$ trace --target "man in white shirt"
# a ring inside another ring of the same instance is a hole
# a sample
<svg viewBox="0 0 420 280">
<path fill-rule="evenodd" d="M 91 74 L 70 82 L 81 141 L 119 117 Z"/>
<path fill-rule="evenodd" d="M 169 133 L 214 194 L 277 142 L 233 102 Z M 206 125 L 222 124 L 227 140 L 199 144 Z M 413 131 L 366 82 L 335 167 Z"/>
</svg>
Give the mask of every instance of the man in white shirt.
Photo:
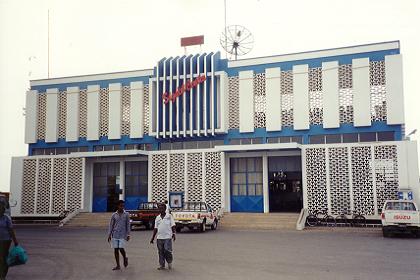
<svg viewBox="0 0 420 280">
<path fill-rule="evenodd" d="M 176 233 L 176 228 L 174 220 L 171 214 L 166 213 L 166 205 L 162 204 L 159 207 L 160 213 L 155 220 L 155 224 L 152 238 L 151 238 L 150 242 L 152 245 L 157 234 L 157 244 L 159 259 L 159 265 L 158 270 L 162 270 L 165 269 L 165 260 L 168 264 L 168 269 L 172 269 L 172 263 L 173 259 L 172 250 L 172 240 L 175 241 L 176 239 L 175 231 Z"/>
</svg>

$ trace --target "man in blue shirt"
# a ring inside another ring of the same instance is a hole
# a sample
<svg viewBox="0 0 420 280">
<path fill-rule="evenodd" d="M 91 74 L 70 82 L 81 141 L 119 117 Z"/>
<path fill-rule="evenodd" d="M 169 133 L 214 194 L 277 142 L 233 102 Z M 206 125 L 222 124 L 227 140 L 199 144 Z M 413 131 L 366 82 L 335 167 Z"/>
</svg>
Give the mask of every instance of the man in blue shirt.
<svg viewBox="0 0 420 280">
<path fill-rule="evenodd" d="M 5 279 L 8 271 L 7 258 L 12 239 L 16 247 L 18 244 L 15 234 L 12 224 L 10 216 L 5 215 L 5 206 L 0 202 L 0 279 Z"/>
<path fill-rule="evenodd" d="M 111 247 L 114 248 L 114 254 L 117 266 L 112 269 L 115 270 L 119 270 L 120 268 L 119 255 L 119 251 L 123 257 L 124 268 L 128 266 L 128 259 L 126 255 L 125 249 L 125 243 L 130 240 L 130 224 L 129 213 L 124 210 L 124 201 L 119 199 L 118 204 L 118 209 L 112 216 L 109 225 L 108 238 L 108 242 L 111 242 Z"/>
</svg>

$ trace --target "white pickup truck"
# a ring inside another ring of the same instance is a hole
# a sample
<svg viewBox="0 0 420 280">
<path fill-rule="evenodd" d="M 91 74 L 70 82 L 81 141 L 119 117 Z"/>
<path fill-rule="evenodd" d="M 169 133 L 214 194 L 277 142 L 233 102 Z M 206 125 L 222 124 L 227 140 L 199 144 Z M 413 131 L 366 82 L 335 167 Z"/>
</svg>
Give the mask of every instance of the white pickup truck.
<svg viewBox="0 0 420 280">
<path fill-rule="evenodd" d="M 205 231 L 207 226 L 213 230 L 217 229 L 218 223 L 218 218 L 217 214 L 207 203 L 203 202 L 186 202 L 183 208 L 179 210 L 173 210 L 172 212 L 176 225 L 176 231 L 179 232 L 185 227 L 189 228 L 190 230 L 197 229 L 201 232 Z"/>
<path fill-rule="evenodd" d="M 383 234 L 384 237 L 390 237 L 392 233 L 403 232 L 411 232 L 420 238 L 420 212 L 416 205 L 413 201 L 407 200 L 389 200 L 384 203 L 382 211 L 381 218 Z"/>
</svg>

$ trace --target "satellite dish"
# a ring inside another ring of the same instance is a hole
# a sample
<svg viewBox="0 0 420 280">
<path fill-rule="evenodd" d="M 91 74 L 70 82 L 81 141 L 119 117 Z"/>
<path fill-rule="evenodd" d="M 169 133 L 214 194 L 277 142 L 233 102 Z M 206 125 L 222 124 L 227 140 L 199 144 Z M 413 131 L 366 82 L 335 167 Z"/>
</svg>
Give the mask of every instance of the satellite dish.
<svg viewBox="0 0 420 280">
<path fill-rule="evenodd" d="M 225 31 L 221 33 L 220 39 L 220 43 L 224 50 L 228 53 L 235 56 L 235 61 L 238 56 L 244 55 L 248 53 L 252 50 L 253 46 L 254 40 L 252 33 L 248 29 L 243 26 L 239 25 L 231 25 L 226 27 Z"/>
</svg>

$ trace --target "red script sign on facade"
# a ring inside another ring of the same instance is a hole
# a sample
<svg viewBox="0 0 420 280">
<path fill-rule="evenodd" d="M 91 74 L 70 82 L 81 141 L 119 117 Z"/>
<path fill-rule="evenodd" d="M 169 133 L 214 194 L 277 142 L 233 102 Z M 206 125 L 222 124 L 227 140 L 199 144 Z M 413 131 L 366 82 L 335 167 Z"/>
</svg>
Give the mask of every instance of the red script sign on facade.
<svg viewBox="0 0 420 280">
<path fill-rule="evenodd" d="M 169 94 L 166 92 L 162 94 L 162 98 L 165 105 L 166 104 L 170 101 L 175 102 L 176 98 L 182 96 L 185 92 L 190 90 L 195 87 L 199 84 L 204 82 L 206 80 L 206 76 L 204 75 L 200 75 L 202 76 L 199 76 L 191 82 L 189 79 L 185 84 L 184 84 L 179 87 L 175 92 Z"/>
</svg>

